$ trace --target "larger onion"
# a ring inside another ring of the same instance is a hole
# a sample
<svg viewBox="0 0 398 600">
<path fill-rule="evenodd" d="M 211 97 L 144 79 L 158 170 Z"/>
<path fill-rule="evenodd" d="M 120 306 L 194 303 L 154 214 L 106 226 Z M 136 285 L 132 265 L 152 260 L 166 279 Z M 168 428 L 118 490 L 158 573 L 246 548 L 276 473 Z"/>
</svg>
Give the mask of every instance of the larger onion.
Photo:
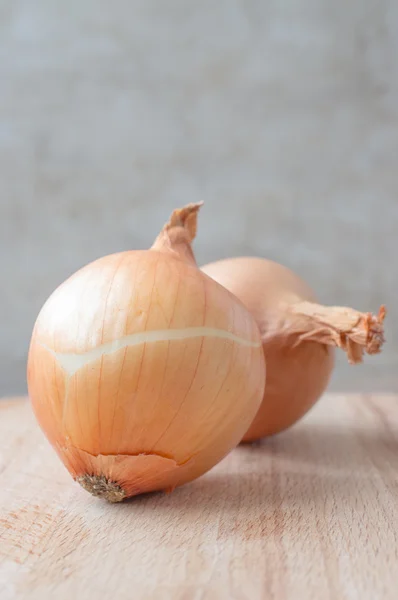
<svg viewBox="0 0 398 600">
<path fill-rule="evenodd" d="M 198 205 L 191 205 L 175 211 L 150 250 L 118 253 L 95 261 L 74 274 L 53 293 L 40 312 L 33 331 L 28 362 L 28 386 L 35 414 L 42 428 L 63 462 L 76 480 L 89 492 L 113 501 L 147 491 L 171 489 L 197 477 L 212 467 L 238 443 L 256 414 L 263 396 L 265 371 L 260 335 L 254 319 L 240 301 L 198 269 L 191 250 L 191 242 L 195 234 Z"/>
<path fill-rule="evenodd" d="M 267 368 L 267 378 L 263 401 L 258 413 L 244 437 L 244 441 L 251 441 L 280 432 L 294 423 L 308 411 L 322 394 L 328 384 L 334 365 L 334 345 L 345 350 L 351 363 L 361 362 L 364 352 L 371 354 L 379 352 L 383 339 L 383 324 L 385 309 L 381 308 L 377 317 L 345 307 L 328 307 L 317 304 L 315 295 L 308 285 L 289 269 L 270 260 L 247 257 L 222 260 L 202 267 L 202 271 L 221 284 L 243 302 L 253 315 L 259 325 Z"/>
</svg>

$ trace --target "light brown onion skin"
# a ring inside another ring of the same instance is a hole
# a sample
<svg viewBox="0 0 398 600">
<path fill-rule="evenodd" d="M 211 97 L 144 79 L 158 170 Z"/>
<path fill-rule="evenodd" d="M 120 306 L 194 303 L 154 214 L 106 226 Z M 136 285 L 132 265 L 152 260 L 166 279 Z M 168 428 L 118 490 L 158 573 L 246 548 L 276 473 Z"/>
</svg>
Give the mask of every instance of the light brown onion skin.
<svg viewBox="0 0 398 600">
<path fill-rule="evenodd" d="M 252 441 L 279 433 L 294 424 L 315 404 L 327 387 L 334 367 L 334 348 L 314 341 L 302 341 L 294 347 L 297 337 L 286 335 L 291 317 L 286 309 L 290 305 L 304 300 L 316 301 L 313 291 L 300 278 L 287 268 L 270 260 L 248 257 L 221 260 L 202 267 L 202 271 L 229 290 L 242 301 L 255 318 L 262 334 L 264 355 L 267 368 L 266 384 L 262 403 L 256 416 L 241 441 Z"/>
<path fill-rule="evenodd" d="M 81 269 L 57 289 L 45 304 L 36 322 L 31 342 L 28 363 L 28 388 L 34 411 L 40 426 L 75 479 L 93 475 L 107 478 L 122 488 L 125 496 L 156 490 L 172 489 L 201 475 L 223 458 L 240 441 L 261 404 L 265 381 L 265 370 L 259 331 L 254 319 L 239 301 L 195 266 L 170 253 L 150 250 L 126 252 L 105 257 Z M 210 336 L 170 341 L 155 341 L 127 346 L 87 362 L 74 372 L 67 372 L 54 352 L 83 354 L 125 336 L 142 332 L 179 329 L 207 327 L 230 332 L 256 346 Z"/>
</svg>

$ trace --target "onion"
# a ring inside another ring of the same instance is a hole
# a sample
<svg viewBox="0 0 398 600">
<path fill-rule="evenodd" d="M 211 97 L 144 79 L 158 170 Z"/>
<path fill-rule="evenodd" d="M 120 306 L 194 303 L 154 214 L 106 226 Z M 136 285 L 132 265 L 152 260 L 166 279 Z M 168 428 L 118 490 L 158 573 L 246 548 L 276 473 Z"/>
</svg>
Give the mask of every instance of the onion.
<svg viewBox="0 0 398 600">
<path fill-rule="evenodd" d="M 334 345 L 346 351 L 350 363 L 361 363 L 364 351 L 371 354 L 379 353 L 383 340 L 383 322 L 386 310 L 382 306 L 377 317 L 368 313 L 364 314 L 350 308 L 321 306 L 317 303 L 313 292 L 298 276 L 280 264 L 260 258 L 243 257 L 223 260 L 204 266 L 201 270 L 229 290 L 244 303 L 256 320 L 260 330 L 267 369 L 267 377 L 263 402 L 256 417 L 242 440 L 251 441 L 280 432 L 294 423 L 304 415 L 323 393 L 329 381 L 334 365 Z"/>
<path fill-rule="evenodd" d="M 52 294 L 40 312 L 33 331 L 28 360 L 28 387 L 35 414 L 43 430 L 72 476 L 88 491 L 111 501 L 154 490 L 170 490 L 201 475 L 223 458 L 240 440 L 256 414 L 262 399 L 265 382 L 265 368 L 259 331 L 254 319 L 242 304 L 224 288 L 202 273 L 196 265 L 190 246 L 196 231 L 198 204 L 175 211 L 150 250 L 122 252 L 99 259 L 78 271 Z"/>
</svg>

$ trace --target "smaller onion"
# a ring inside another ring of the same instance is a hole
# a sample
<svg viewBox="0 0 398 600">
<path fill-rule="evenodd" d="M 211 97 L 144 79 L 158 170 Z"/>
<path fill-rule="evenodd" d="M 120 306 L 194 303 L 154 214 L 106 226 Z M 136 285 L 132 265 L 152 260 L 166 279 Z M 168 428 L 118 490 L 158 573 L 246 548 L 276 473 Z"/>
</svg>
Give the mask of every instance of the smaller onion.
<svg viewBox="0 0 398 600">
<path fill-rule="evenodd" d="M 319 305 L 312 290 L 292 271 L 281 265 L 266 259 L 242 257 L 223 260 L 202 267 L 202 271 L 229 290 L 244 303 L 256 320 L 260 330 L 267 369 L 267 378 L 263 402 L 253 422 L 242 440 L 251 441 L 280 432 L 299 420 L 313 405 L 327 387 L 334 365 L 333 347 L 339 347 L 346 352 L 350 363 L 361 363 L 364 353 L 375 354 L 379 352 L 384 340 L 383 323 L 386 311 L 381 306 L 378 317 L 349 308 Z"/>
</svg>

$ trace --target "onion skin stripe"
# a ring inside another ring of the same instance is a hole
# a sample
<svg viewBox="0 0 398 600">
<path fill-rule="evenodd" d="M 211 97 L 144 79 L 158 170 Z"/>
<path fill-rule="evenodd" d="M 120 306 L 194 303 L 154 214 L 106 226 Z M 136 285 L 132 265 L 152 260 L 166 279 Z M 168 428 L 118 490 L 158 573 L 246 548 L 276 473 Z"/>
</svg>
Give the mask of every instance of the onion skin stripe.
<svg viewBox="0 0 398 600">
<path fill-rule="evenodd" d="M 111 354 L 121 349 L 132 346 L 148 343 L 153 343 L 163 341 L 174 341 L 198 338 L 199 337 L 225 339 L 247 347 L 256 348 L 260 347 L 262 343 L 261 340 L 253 341 L 240 337 L 228 331 L 204 326 L 180 329 L 170 329 L 141 332 L 125 336 L 116 340 L 100 345 L 83 353 L 66 353 L 56 352 L 43 343 L 37 342 L 55 357 L 65 372 L 70 376 L 74 375 L 81 368 L 103 356 Z"/>
</svg>

